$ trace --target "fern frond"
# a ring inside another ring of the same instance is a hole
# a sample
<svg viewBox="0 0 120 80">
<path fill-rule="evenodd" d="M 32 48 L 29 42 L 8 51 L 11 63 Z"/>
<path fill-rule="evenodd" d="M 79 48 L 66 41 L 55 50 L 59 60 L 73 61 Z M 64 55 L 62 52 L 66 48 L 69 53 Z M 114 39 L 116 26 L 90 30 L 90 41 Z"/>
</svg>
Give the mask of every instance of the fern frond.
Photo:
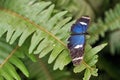
<svg viewBox="0 0 120 80">
<path fill-rule="evenodd" d="M 93 23 L 90 27 L 88 31 L 91 35 L 91 37 L 88 41 L 89 43 L 93 43 L 97 40 L 99 39 L 99 35 L 104 36 L 105 32 L 108 31 L 112 31 L 118 29 L 120 29 L 120 25 L 119 27 L 120 23 L 119 24 L 120 20 L 120 16 L 119 18 L 120 14 L 120 10 L 119 12 L 120 4 L 117 4 L 119 5 L 115 5 L 117 6 L 112 10 L 107 11 L 105 14 L 105 20 L 103 21 L 100 19 L 99 18 L 97 23 Z"/>
<path fill-rule="evenodd" d="M 7 35 L 6 40 L 10 42 L 11 45 L 18 37 L 20 37 L 19 40 L 18 45 L 21 46 L 27 38 L 29 35 L 33 34 L 31 41 L 31 44 L 29 49 L 29 53 L 39 54 L 40 58 L 43 57 L 55 49 L 57 45 L 64 48 L 61 48 L 62 54 L 61 52 L 57 53 L 60 54 L 61 53 L 60 57 L 66 58 L 68 55 L 68 51 L 65 44 L 63 43 L 66 39 L 68 35 L 68 31 L 69 26 L 71 26 L 73 22 L 68 23 L 68 21 L 70 21 L 71 17 L 63 19 L 63 15 L 67 14 L 66 13 L 66 11 L 60 12 L 55 14 L 53 8 L 54 10 L 54 5 L 50 5 L 50 2 L 36 2 L 27 0 L 25 1 L 20 1 L 12 0 L 9 5 L 9 1 L 4 2 L 4 8 L 1 8 L 1 13 L 2 17 L 5 17 L 7 16 L 7 18 L 3 18 L 5 19 L 3 21 L 1 17 L 1 21 L 0 19 L 1 28 L 3 26 L 5 26 L 3 30 L 1 31 L 0 32 L 5 33 L 7 30 Z M 63 69 L 64 66 L 70 62 L 70 59 L 67 59 L 69 60 L 65 63 L 61 64 L 62 66 L 63 67 L 57 66 L 56 65 L 56 69 L 58 68 Z M 55 61 L 53 60 L 56 59 L 57 55 L 52 59 L 53 61 L 50 61 L 51 59 L 49 59 L 49 63 L 50 62 L 51 62 Z M 18 4 L 21 6 L 16 7 L 14 7 L 18 5 L 15 4 Z M 31 9 L 33 9 L 34 13 L 33 11 L 31 15 Z M 64 29 L 64 34 L 59 33 L 62 32 L 63 32 Z M 62 55 L 63 52 L 66 55 Z M 59 61 L 60 58 L 59 57 L 57 61 Z M 10 22 L 5 22 L 7 20 Z M 57 31 L 60 29 L 60 32 Z M 53 15 L 54 13 L 54 16 L 50 16 Z M 33 49 L 37 48 L 36 49 L 36 50 Z M 18 24 L 20 25 L 15 25 Z M 66 34 L 67 34 L 67 35 L 63 35 Z M 63 40 L 63 42 L 62 41 L 60 40 Z M 51 54 L 52 55 L 55 53 Z M 16 3 L 14 4 L 12 3 Z M 55 64 L 57 64 L 56 62 Z M 43 5 L 40 5 L 41 4 Z M 16 12 L 13 12 L 14 11 Z M 13 22 L 14 21 L 16 22 Z M 44 27 L 41 27 L 42 26 Z"/>
<path fill-rule="evenodd" d="M 91 24 L 89 28 L 88 29 L 88 33 L 90 34 L 90 38 L 86 41 L 91 44 L 92 44 L 96 42 L 98 39 L 99 41 L 99 36 L 100 36 L 104 37 L 105 33 L 107 30 L 108 29 L 107 26 L 105 26 L 103 21 L 100 19 L 99 18 L 97 23 L 95 23 Z"/>
<path fill-rule="evenodd" d="M 119 35 L 120 25 L 119 27 L 120 23 L 120 14 L 119 7 L 120 9 L 120 4 L 117 4 L 115 8 L 113 9 L 115 10 L 111 10 L 108 12 L 106 12 L 106 17 L 105 22 L 107 25 L 108 26 L 108 30 L 111 31 L 110 38 L 109 37 L 110 41 L 109 39 L 110 46 L 110 50 L 112 54 L 116 54 L 115 53 L 116 50 L 118 52 L 120 47 L 119 43 L 118 45 L 120 38 L 120 33 Z"/>
<path fill-rule="evenodd" d="M 88 31 L 90 35 L 90 39 L 87 40 L 88 42 L 92 44 L 96 42 L 99 38 L 99 34 L 100 35 L 104 37 L 106 31 L 112 31 L 110 37 L 110 47 L 111 53 L 115 54 L 113 53 L 115 53 L 115 49 L 117 49 L 117 51 L 120 45 L 119 44 L 115 44 L 117 43 L 116 40 L 120 40 L 115 38 L 115 37 L 116 35 L 118 39 L 119 35 L 118 32 L 120 32 L 115 30 L 117 30 L 119 30 L 120 28 L 119 24 L 120 25 L 119 21 L 120 23 L 120 14 L 119 7 L 120 9 L 120 4 L 117 4 L 115 8 L 112 10 L 112 9 L 106 12 L 105 15 L 105 19 L 103 22 L 100 18 L 98 21 L 98 23 L 93 23 L 90 27 Z M 116 31 L 117 32 L 113 32 L 115 31 Z M 113 36 L 114 34 L 115 36 Z"/>
<path fill-rule="evenodd" d="M 7 43 L 6 43 L 4 39 L 0 39 L 0 62 L 1 60 L 0 65 L 0 76 L 6 79 L 7 80 L 11 80 L 16 79 L 17 80 L 21 80 L 20 76 L 19 75 L 16 70 L 17 67 L 21 72 L 23 72 L 24 75 L 28 77 L 29 75 L 28 71 L 25 66 L 24 63 L 19 59 L 21 58 L 26 55 L 23 55 L 25 54 L 20 53 L 18 49 L 19 48 L 18 45 L 15 49 L 14 47 L 16 46 L 11 46 Z"/>
<path fill-rule="evenodd" d="M 119 53 L 120 49 L 119 51 L 120 45 L 118 44 L 120 40 L 120 30 L 117 31 L 113 32 L 110 34 L 110 39 L 109 37 L 110 41 L 109 39 L 110 46 L 110 50 L 112 54 L 116 54 L 114 53 L 117 52 Z M 117 38 L 117 39 L 116 40 L 116 38 Z"/>
<path fill-rule="evenodd" d="M 51 1 L 56 4 L 57 9 L 66 10 L 68 10 L 72 15 L 73 16 L 76 18 L 78 18 L 82 16 L 83 15 L 87 15 L 91 17 L 91 19 L 94 19 L 95 15 L 93 10 L 90 5 L 89 3 L 88 5 L 88 2 L 84 0 L 71 0 L 73 1 L 69 0 L 49 0 L 50 1 Z M 47 1 L 48 1 L 48 0 L 47 0 Z"/>
</svg>

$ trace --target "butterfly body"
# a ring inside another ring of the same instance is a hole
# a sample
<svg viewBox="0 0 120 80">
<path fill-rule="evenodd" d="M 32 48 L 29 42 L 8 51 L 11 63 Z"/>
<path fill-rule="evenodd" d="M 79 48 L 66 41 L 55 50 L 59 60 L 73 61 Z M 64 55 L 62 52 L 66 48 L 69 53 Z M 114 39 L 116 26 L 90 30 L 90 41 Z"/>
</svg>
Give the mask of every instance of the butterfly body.
<svg viewBox="0 0 120 80">
<path fill-rule="evenodd" d="M 79 65 L 82 59 L 83 59 L 84 49 L 86 39 L 85 41 L 85 35 L 87 32 L 89 22 L 90 18 L 85 16 L 82 16 L 81 18 L 77 20 L 75 24 L 72 25 L 71 30 L 71 34 L 68 40 L 68 49 L 70 50 L 70 54 L 72 59 L 73 64 L 75 65 Z"/>
</svg>

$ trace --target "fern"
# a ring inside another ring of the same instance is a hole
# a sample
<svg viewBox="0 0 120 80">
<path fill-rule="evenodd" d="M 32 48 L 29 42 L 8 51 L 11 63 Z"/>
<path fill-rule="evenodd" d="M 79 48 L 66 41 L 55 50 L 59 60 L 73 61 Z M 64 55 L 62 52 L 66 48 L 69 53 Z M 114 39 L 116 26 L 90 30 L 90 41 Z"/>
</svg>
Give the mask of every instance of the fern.
<svg viewBox="0 0 120 80">
<path fill-rule="evenodd" d="M 54 59 L 56 58 L 59 53 L 67 53 L 65 54 L 66 55 L 60 54 L 64 56 L 64 58 L 68 57 L 68 50 L 63 48 L 67 48 L 66 47 L 62 41 L 59 40 L 62 39 L 63 39 L 67 37 L 68 36 L 60 33 L 66 28 L 66 31 L 72 23 L 73 22 L 67 23 L 65 26 L 65 22 L 67 22 L 71 19 L 69 18 L 64 19 L 60 18 L 65 14 L 66 14 L 66 11 L 58 13 L 54 16 L 49 19 L 50 16 L 52 11 L 53 11 L 54 5 L 50 5 L 50 7 L 46 9 L 45 9 L 50 3 L 51 2 L 44 3 L 46 2 L 36 3 L 32 3 L 28 1 L 22 1 L 18 3 L 16 3 L 18 2 L 13 0 L 14 3 L 19 4 L 22 2 L 27 4 L 21 4 L 22 8 L 24 6 L 26 6 L 24 10 L 25 11 L 20 11 L 22 12 L 21 14 L 23 15 L 23 12 L 25 16 L 31 18 L 29 19 L 33 19 L 32 21 L 27 18 L 25 18 L 22 16 L 21 16 L 18 14 L 5 9 L 1 12 L 3 12 L 2 16 L 4 17 L 7 16 L 9 21 L 14 20 L 14 18 L 16 22 L 11 24 L 15 24 L 19 22 L 20 22 L 19 25 L 21 27 L 15 26 L 14 27 L 8 24 L 3 20 L 1 22 L 1 26 L 5 25 L 3 24 L 9 25 L 6 27 L 10 27 L 10 29 L 8 29 L 6 40 L 10 42 L 11 45 L 19 36 L 20 36 L 18 44 L 20 46 L 22 45 L 27 37 L 34 32 L 34 33 L 31 40 L 31 44 L 29 49 L 29 53 L 32 53 L 33 51 L 34 50 L 34 54 L 36 54 L 40 53 L 40 55 L 38 56 L 42 57 L 44 56 L 53 50 L 57 46 L 65 46 L 61 48 L 59 48 L 61 52 L 60 52 L 54 56 Z M 68 61 L 61 66 L 57 66 L 56 64 L 58 63 L 55 63 L 56 67 L 53 68 L 57 69 L 58 68 L 63 69 L 64 66 L 70 62 L 70 58 L 69 57 Z M 28 14 L 32 12 L 31 11 L 32 7 L 36 6 L 34 7 L 36 7 L 33 13 L 32 14 Z M 43 7 L 44 4 L 44 7 L 41 11 L 42 11 L 40 14 L 39 8 Z M 55 60 L 51 61 L 51 59 L 50 57 L 49 62 L 49 63 L 53 62 Z M 38 25 L 39 24 L 45 26 L 44 28 Z M 56 60 L 59 61 L 62 56 L 61 56 Z M 37 48 L 36 50 L 33 49 L 37 46 Z M 16 8 L 13 4 L 12 6 L 14 8 Z M 58 20 L 59 22 L 56 25 L 56 23 Z M 39 19 L 38 16 L 42 16 Z M 67 34 L 67 31 L 66 32 L 65 30 L 65 34 Z M 43 4 L 39 6 L 38 4 Z M 61 19 L 64 21 L 59 21 Z M 10 4 L 7 6 L 10 7 Z M 20 5 L 18 8 L 17 11 L 19 9 Z M 58 30 L 58 29 L 60 29 L 59 33 Z M 7 3 L 6 1 L 4 4 Z M 57 37 L 55 36 L 56 34 L 57 36 Z M 51 56 L 52 58 L 52 53 Z M 11 1 L 10 3 L 12 3 Z M 54 36 L 53 34 L 54 32 Z M 46 49 L 47 47 L 47 51 Z M 39 15 L 38 14 L 39 12 Z M 24 21 L 21 21 L 22 20 Z M 39 23 L 38 22 L 39 20 Z M 63 27 L 64 26 L 66 27 Z M 37 30 L 38 29 L 40 30 Z M 5 31 L 4 32 L 5 34 Z M 58 39 L 59 38 L 61 39 Z"/>
<path fill-rule="evenodd" d="M 6 33 L 6 41 L 13 45 L 14 42 L 18 41 L 18 46 L 21 46 L 26 44 L 24 43 L 29 36 L 31 37 L 31 42 L 26 43 L 31 45 L 29 45 L 29 50 L 28 52 L 30 55 L 27 54 L 27 56 L 34 60 L 35 59 L 31 56 L 33 53 L 39 55 L 39 58 L 41 58 L 49 54 L 50 56 L 48 60 L 48 63 L 52 63 L 55 62 L 54 66 L 54 70 L 58 69 L 58 67 L 61 71 L 64 67 L 65 66 L 71 62 L 71 59 L 69 55 L 69 52 L 65 44 L 69 34 L 68 29 L 69 31 L 70 27 L 74 22 L 75 21 L 70 21 L 72 17 L 68 17 L 64 18 L 67 11 L 57 12 L 55 12 L 54 7 L 54 5 L 50 2 L 46 2 L 42 1 L 38 2 L 35 0 L 30 0 L 32 1 L 26 0 L 2 0 L 0 4 L 0 16 L 1 14 L 0 23 L 0 36 L 1 36 Z M 107 45 L 106 44 L 102 44 L 104 45 L 101 45 L 92 49 L 91 46 L 86 46 L 85 55 L 84 59 L 80 66 L 76 67 L 75 67 L 74 71 L 76 72 L 80 72 L 85 69 L 86 69 L 85 75 L 84 79 L 88 78 L 92 75 L 96 76 L 97 72 L 97 70 L 95 66 L 95 64 L 97 61 L 97 57 L 99 57 L 95 54 Z M 5 74 L 9 75 L 7 77 L 8 80 L 14 78 L 19 80 L 21 78 L 17 77 L 17 78 L 13 75 L 9 76 L 10 73 L 9 71 L 9 74 L 5 73 L 2 73 L 8 71 L 3 71 L 3 69 L 1 69 L 2 74 L 1 72 L 0 74 L 5 78 L 6 78 Z M 20 68 L 23 73 L 28 77 L 28 73 L 25 67 L 22 69 Z M 18 63 L 19 66 L 16 67 L 22 66 L 24 65 L 19 63 Z M 12 58 L 14 56 L 10 54 L 7 56 L 11 56 Z M 23 51 L 27 50 L 26 48 L 24 49 L 25 48 L 22 49 Z M 20 60 L 16 58 L 15 58 L 13 62 L 16 60 Z M 14 69 L 14 74 L 17 74 Z M 16 62 L 14 65 L 18 65 L 17 64 Z M 2 64 L 4 61 L 3 59 Z M 87 45 L 89 45 L 88 42 Z M 18 53 L 21 54 L 23 53 Z"/>
<path fill-rule="evenodd" d="M 73 16 L 76 18 L 78 18 L 82 16 L 83 15 L 89 15 L 91 18 L 93 20 L 95 16 L 94 12 L 90 5 L 89 3 L 88 5 L 88 2 L 84 0 L 71 0 L 73 1 L 69 0 L 49 0 L 50 1 L 51 1 L 56 4 L 57 9 L 66 10 L 68 10 L 72 15 Z M 48 0 L 47 0 L 47 1 L 48 1 Z"/>
<path fill-rule="evenodd" d="M 12 46 L 7 43 L 6 43 L 4 38 L 1 38 L 0 41 L 0 62 L 1 60 L 0 65 L 0 76 L 5 78 L 7 80 L 11 80 L 16 79 L 17 80 L 21 80 L 20 76 L 19 75 L 16 70 L 16 68 L 20 70 L 22 72 L 23 72 L 24 75 L 28 77 L 29 75 L 28 71 L 24 64 L 20 59 L 25 57 L 25 55 L 26 54 L 22 53 L 23 48 L 24 48 L 26 47 L 22 47 L 20 48 L 14 44 L 13 46 Z M 32 59 L 33 57 L 33 56 L 28 54 Z M 7 51 L 6 49 L 7 47 Z"/>
<path fill-rule="evenodd" d="M 113 31 L 110 35 L 110 39 L 109 37 L 110 41 L 109 39 L 110 46 L 110 50 L 112 54 L 115 54 L 115 52 L 119 52 L 120 45 L 118 44 L 120 40 L 120 36 L 119 38 L 120 34 L 120 31 L 119 30 L 114 32 Z M 116 38 L 117 38 L 117 39 L 116 40 Z"/>
<path fill-rule="evenodd" d="M 108 30 L 111 31 L 110 38 L 109 37 L 110 41 L 109 39 L 111 53 L 114 54 L 115 54 L 116 49 L 118 51 L 119 51 L 120 45 L 118 44 L 119 42 L 120 36 L 119 38 L 119 33 L 120 25 L 119 27 L 120 23 L 119 24 L 120 20 L 120 14 L 119 7 L 120 9 L 120 4 L 117 4 L 115 8 L 113 9 L 115 10 L 111 10 L 107 12 L 106 11 L 106 16 L 105 23 L 108 27 Z M 116 40 L 116 38 L 117 38 L 117 39 Z"/>
<path fill-rule="evenodd" d="M 115 37 L 119 38 L 117 37 L 119 37 L 119 33 L 118 33 L 120 28 L 119 24 L 120 25 L 119 21 L 120 23 L 120 16 L 119 18 L 120 14 L 120 10 L 119 12 L 120 4 L 117 4 L 115 8 L 112 10 L 112 9 L 108 11 L 105 13 L 105 18 L 103 22 L 102 19 L 98 19 L 98 22 L 97 23 L 93 23 L 90 27 L 88 31 L 90 35 L 90 37 L 92 38 L 88 39 L 88 43 L 91 43 L 92 44 L 96 42 L 99 38 L 99 36 L 105 37 L 103 36 L 105 36 L 105 32 L 110 31 L 111 31 L 110 39 L 109 43 L 110 41 L 110 46 L 112 47 L 110 47 L 111 53 L 115 54 L 113 53 L 115 53 L 115 49 L 120 50 L 118 49 L 120 45 L 118 44 L 117 44 L 119 40 L 120 39 L 116 39 L 118 40 L 117 42 Z M 112 32 L 113 30 L 113 34 Z"/>
</svg>

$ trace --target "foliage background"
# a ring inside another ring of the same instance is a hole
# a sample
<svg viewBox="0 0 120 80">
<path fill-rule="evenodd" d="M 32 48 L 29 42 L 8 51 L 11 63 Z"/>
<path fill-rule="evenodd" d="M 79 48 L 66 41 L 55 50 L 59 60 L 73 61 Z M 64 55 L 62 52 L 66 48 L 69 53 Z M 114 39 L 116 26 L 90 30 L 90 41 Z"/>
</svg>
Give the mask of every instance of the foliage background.
<svg viewBox="0 0 120 80">
<path fill-rule="evenodd" d="M 67 24 L 69 21 L 73 21 L 79 18 L 80 16 L 85 15 L 89 15 L 91 18 L 91 23 L 88 31 L 90 34 L 90 41 L 88 38 L 87 42 L 93 46 L 91 47 L 94 47 L 102 43 L 106 42 L 108 43 L 107 47 L 106 47 L 98 54 L 99 56 L 97 64 L 98 72 L 98 76 L 96 77 L 92 76 L 89 80 L 120 80 L 120 68 L 119 70 L 120 64 L 119 65 L 120 59 L 120 53 L 119 55 L 120 49 L 120 43 L 119 45 L 120 37 L 120 1 L 118 0 L 95 0 L 97 1 L 91 0 L 38 0 L 35 2 L 44 1 L 49 2 L 46 4 L 50 4 L 49 1 L 56 5 L 55 6 L 52 16 L 53 15 L 57 13 L 65 10 L 69 12 L 63 17 L 67 18 L 65 17 L 72 17 L 72 20 L 65 20 Z M 28 50 L 29 47 L 31 42 L 30 42 L 32 35 L 33 34 L 28 34 L 30 35 L 24 43 L 22 46 L 22 44 L 24 40 L 14 40 L 10 40 L 13 32 L 12 33 L 11 27 L 7 32 L 2 35 L 2 32 L 0 35 L 2 36 L 0 40 L 0 47 L 1 53 L 6 53 L 6 55 L 5 55 L 0 54 L 0 58 L 1 64 L 4 59 L 1 59 L 5 56 L 9 55 L 11 58 L 2 69 L 0 69 L 0 80 L 4 80 L 2 76 L 7 77 L 6 79 L 9 80 L 13 80 L 12 76 L 7 76 L 10 72 L 14 78 L 15 76 L 15 79 L 20 80 L 20 78 L 23 80 L 82 80 L 82 79 L 84 75 L 84 71 L 83 71 L 79 73 L 74 73 L 73 70 L 74 68 L 71 62 L 69 64 L 70 60 L 66 60 L 69 62 L 64 63 L 64 65 L 68 63 L 69 63 L 62 71 L 58 70 L 52 70 L 53 68 L 54 63 L 50 64 L 48 64 L 49 55 L 40 55 L 42 56 L 46 56 L 42 58 L 38 58 L 39 55 L 34 56 L 33 54 L 27 54 L 33 51 Z M 14 0 L 10 2 L 7 3 L 3 5 L 3 3 L 7 2 L 7 0 L 0 0 L 0 6 L 2 6 L 1 11 L 5 11 L 2 9 L 6 8 L 12 10 L 13 8 L 14 12 L 16 12 L 25 17 L 24 13 L 19 13 L 20 10 L 16 10 L 11 6 L 14 4 Z M 22 22 L 23 23 L 33 27 L 34 26 L 30 24 L 19 19 L 17 23 L 17 19 L 13 17 L 12 19 L 13 19 L 12 25 L 17 25 L 18 22 L 21 26 Z M 9 54 L 15 48 L 18 43 L 21 47 L 16 51 L 14 56 Z M 2 12 L 0 21 L 4 23 L 4 22 L 7 23 L 6 20 L 9 20 L 9 17 L 4 17 Z M 27 12 L 29 18 L 30 15 L 30 20 L 31 19 L 35 20 L 34 19 L 35 16 L 31 16 L 32 15 L 38 15 L 33 13 L 35 12 L 31 10 L 29 15 Z M 41 22 L 40 25 L 45 26 L 47 25 L 41 23 L 47 18 L 41 17 L 44 19 L 42 20 L 38 18 Z M 46 11 L 50 12 L 53 8 L 52 7 L 54 6 L 51 6 L 50 11 L 46 10 Z M 37 11 L 36 4 L 33 8 Z M 65 14 L 67 12 L 63 12 L 62 14 L 61 12 L 61 16 Z M 69 36 L 68 32 L 66 36 L 65 34 L 65 38 Z M 59 66 L 57 67 L 61 69 L 65 66 L 59 67 Z M 2 26 L 0 29 L 4 32 Z M 20 32 L 19 29 L 14 30 L 19 32 Z M 33 29 L 29 29 L 33 32 L 34 32 Z M 19 2 L 20 4 L 20 0 L 15 0 Z M 7 69 L 12 69 L 12 71 L 11 71 Z M 60 35 L 59 37 L 63 36 L 64 35 Z M 2 24 L 1 24 L 3 26 L 7 26 Z M 21 21 L 21 25 L 19 22 L 20 21 Z M 19 78 L 18 74 L 19 75 L 21 76 Z M 63 38 L 63 42 L 65 42 L 64 40 Z M 64 18 L 62 17 L 63 18 L 59 20 L 61 20 Z M 46 15 L 48 15 L 47 12 Z M 25 39 L 25 38 L 26 37 L 22 38 Z M 7 9 L 6 12 L 8 11 Z M 37 24 L 37 19 L 36 22 Z M 10 44 L 7 43 L 9 42 Z"/>
</svg>

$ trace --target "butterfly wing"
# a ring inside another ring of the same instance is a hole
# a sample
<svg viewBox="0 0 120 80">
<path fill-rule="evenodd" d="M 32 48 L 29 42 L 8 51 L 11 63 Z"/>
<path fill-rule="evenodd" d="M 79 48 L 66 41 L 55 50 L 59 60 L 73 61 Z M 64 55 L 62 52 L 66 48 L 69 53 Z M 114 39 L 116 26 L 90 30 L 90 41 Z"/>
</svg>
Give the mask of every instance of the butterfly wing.
<svg viewBox="0 0 120 80">
<path fill-rule="evenodd" d="M 70 42 L 68 43 L 68 47 L 70 51 L 70 56 L 71 54 L 72 61 L 74 65 L 78 65 L 83 58 L 84 48 L 85 40 L 85 36 L 83 35 L 75 35 L 71 36 L 68 40 Z"/>
<path fill-rule="evenodd" d="M 71 35 L 68 40 L 68 46 L 67 44 L 69 51 L 70 49 L 70 53 L 72 60 L 73 64 L 76 65 L 80 64 L 80 63 L 83 58 L 84 51 L 85 39 L 85 34 L 87 30 L 89 21 L 90 18 L 88 17 L 83 17 L 85 16 L 82 17 L 78 20 L 77 20 L 75 24 L 72 25 L 71 30 Z"/>
<path fill-rule="evenodd" d="M 85 33 L 88 27 L 87 25 L 83 25 L 78 22 L 79 23 L 73 24 L 73 26 L 71 28 L 71 32 L 74 34 L 80 34 Z"/>
</svg>

